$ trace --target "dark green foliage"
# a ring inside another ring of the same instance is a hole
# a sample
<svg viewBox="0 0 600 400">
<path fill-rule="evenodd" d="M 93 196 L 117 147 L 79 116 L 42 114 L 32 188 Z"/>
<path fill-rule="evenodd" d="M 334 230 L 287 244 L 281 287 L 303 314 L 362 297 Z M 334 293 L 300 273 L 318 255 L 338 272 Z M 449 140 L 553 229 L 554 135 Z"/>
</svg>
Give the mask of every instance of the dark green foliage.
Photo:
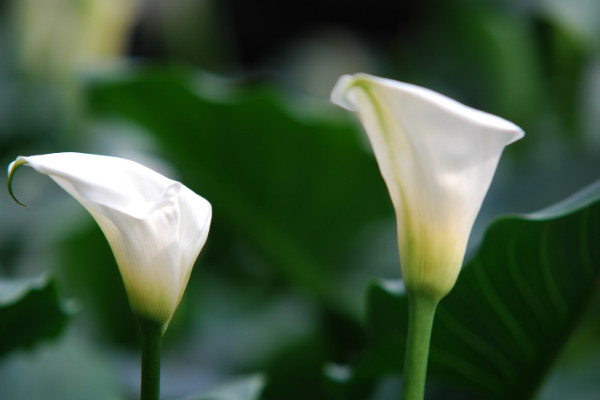
<svg viewBox="0 0 600 400">
<path fill-rule="evenodd" d="M 42 340 L 46 340 L 57 337 L 63 330 L 70 318 L 71 314 L 65 306 L 59 294 L 56 280 L 45 274 L 39 277 L 24 279 L 0 279 L 0 339 L 0 357 L 12 351 L 30 347 Z"/>
<path fill-rule="evenodd" d="M 536 214 L 500 218 L 489 227 L 479 251 L 464 268 L 455 287 L 439 306 L 434 325 L 430 357 L 429 376 L 431 382 L 442 382 L 450 386 L 466 389 L 490 399 L 529 399 L 536 393 L 551 367 L 599 293 L 600 259 L 600 184 L 596 184 L 567 201 Z M 372 340 L 368 354 L 355 371 L 354 384 L 363 384 L 386 374 L 402 370 L 407 314 L 407 299 L 402 291 L 391 289 L 389 283 L 373 282 L 368 291 L 368 325 Z"/>
</svg>

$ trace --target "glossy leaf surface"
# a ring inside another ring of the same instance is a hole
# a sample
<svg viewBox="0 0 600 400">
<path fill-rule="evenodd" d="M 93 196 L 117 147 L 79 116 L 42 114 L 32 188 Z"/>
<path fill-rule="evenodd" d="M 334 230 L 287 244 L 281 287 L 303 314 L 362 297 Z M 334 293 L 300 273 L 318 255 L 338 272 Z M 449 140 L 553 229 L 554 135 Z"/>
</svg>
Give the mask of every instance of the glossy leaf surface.
<svg viewBox="0 0 600 400">
<path fill-rule="evenodd" d="M 430 355 L 429 374 L 430 382 L 441 382 L 480 394 L 484 398 L 499 399 L 530 398 L 535 394 L 547 373 L 592 303 L 600 288 L 600 184 L 596 184 L 561 203 L 535 214 L 505 217 L 497 220 L 489 227 L 479 250 L 464 268 L 454 289 L 439 305 L 434 325 Z M 388 282 L 374 282 L 368 289 L 368 323 L 372 337 L 371 350 L 355 372 L 355 382 L 394 371 L 401 371 L 406 333 L 407 299 L 403 293 Z"/>
</svg>

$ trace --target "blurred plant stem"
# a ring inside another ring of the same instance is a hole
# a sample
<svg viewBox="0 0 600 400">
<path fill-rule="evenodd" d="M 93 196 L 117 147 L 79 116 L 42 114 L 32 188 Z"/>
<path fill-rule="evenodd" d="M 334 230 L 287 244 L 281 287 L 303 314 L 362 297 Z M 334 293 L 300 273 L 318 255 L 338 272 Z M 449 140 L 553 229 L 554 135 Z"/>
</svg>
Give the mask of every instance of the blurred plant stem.
<svg viewBox="0 0 600 400">
<path fill-rule="evenodd" d="M 163 333 L 163 325 L 154 321 L 139 316 L 139 321 L 142 338 L 141 375 L 141 391 L 140 400 L 158 400 L 160 389 L 160 377 L 161 349 Z"/>
<path fill-rule="evenodd" d="M 439 298 L 433 297 L 428 294 L 419 291 L 415 292 L 408 291 L 409 314 L 407 342 L 405 358 L 403 384 L 402 387 L 402 400 L 422 400 L 424 395 L 428 358 L 432 327 L 435 313 Z"/>
</svg>

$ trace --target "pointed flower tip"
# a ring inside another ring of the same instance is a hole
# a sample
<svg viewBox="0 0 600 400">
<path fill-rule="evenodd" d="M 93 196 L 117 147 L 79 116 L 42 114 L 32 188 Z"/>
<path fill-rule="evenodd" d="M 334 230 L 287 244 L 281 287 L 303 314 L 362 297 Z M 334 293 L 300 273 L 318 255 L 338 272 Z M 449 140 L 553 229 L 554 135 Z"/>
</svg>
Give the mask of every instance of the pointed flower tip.
<svg viewBox="0 0 600 400">
<path fill-rule="evenodd" d="M 523 129 L 509 121 L 504 120 L 509 124 L 510 124 L 509 130 L 512 134 L 511 138 L 510 139 L 507 144 L 507 145 L 512 143 L 523 138 L 525 135 L 525 133 Z"/>
<path fill-rule="evenodd" d="M 353 87 L 356 80 L 355 75 L 344 75 L 339 78 L 334 87 L 331 93 L 330 97 L 330 101 L 335 104 L 350 111 L 356 111 L 355 103 L 351 96 L 352 96 L 352 92 L 349 90 Z"/>
<path fill-rule="evenodd" d="M 28 209 L 27 205 L 22 202 L 15 197 L 12 187 L 12 182 L 15 171 L 22 165 L 27 164 L 27 160 L 23 156 L 19 156 L 16 160 L 10 163 L 8 169 L 8 176 L 7 183 L 8 191 L 12 199 L 18 204 Z"/>
</svg>

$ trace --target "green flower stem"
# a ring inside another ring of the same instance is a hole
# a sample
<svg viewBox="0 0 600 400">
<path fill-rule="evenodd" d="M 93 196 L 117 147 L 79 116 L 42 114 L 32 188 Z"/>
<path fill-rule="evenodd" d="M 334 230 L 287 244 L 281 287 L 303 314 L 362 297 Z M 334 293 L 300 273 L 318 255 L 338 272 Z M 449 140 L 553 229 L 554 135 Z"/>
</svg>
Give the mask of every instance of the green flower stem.
<svg viewBox="0 0 600 400">
<path fill-rule="evenodd" d="M 429 351 L 432 327 L 436 309 L 439 299 L 417 292 L 408 292 L 409 314 L 407 344 L 405 356 L 404 373 L 402 389 L 402 400 L 423 400 L 424 396 L 428 357 Z"/>
<path fill-rule="evenodd" d="M 163 325 L 153 321 L 140 317 L 139 320 L 142 339 L 141 374 L 141 391 L 140 400 L 159 400 L 160 384 L 161 347 L 163 334 Z"/>
</svg>

